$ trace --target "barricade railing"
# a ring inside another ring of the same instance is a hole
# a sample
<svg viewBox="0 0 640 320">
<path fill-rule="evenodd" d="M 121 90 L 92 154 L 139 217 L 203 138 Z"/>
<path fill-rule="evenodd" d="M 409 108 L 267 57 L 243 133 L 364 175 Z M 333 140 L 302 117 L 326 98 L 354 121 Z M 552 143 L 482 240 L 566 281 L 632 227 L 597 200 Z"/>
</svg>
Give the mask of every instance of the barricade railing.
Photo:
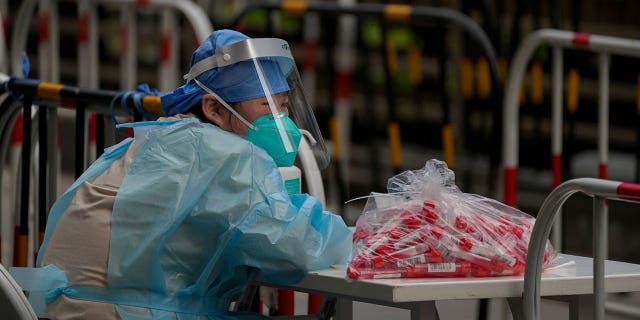
<svg viewBox="0 0 640 320">
<path fill-rule="evenodd" d="M 552 48 L 553 58 L 551 88 L 552 92 L 551 119 L 551 165 L 554 188 L 562 182 L 562 131 L 563 104 L 562 100 L 563 88 L 563 48 L 570 48 L 593 52 L 598 54 L 599 91 L 598 104 L 598 137 L 597 142 L 599 167 L 598 178 L 607 178 L 609 127 L 609 68 L 611 55 L 618 55 L 636 57 L 640 57 L 640 41 L 620 38 L 550 29 L 542 29 L 529 34 L 524 40 L 516 52 L 511 64 L 507 85 L 504 93 L 503 110 L 504 115 L 503 124 L 503 156 L 504 202 L 509 205 L 517 206 L 517 180 L 519 141 L 519 94 L 528 63 L 535 50 L 541 45 L 547 44 Z M 561 237 L 561 215 L 557 215 L 552 238 L 554 244 L 559 250 L 562 246 Z"/>
<path fill-rule="evenodd" d="M 605 261 L 607 257 L 608 231 L 608 212 L 606 204 L 607 199 L 640 203 L 640 185 L 638 184 L 591 178 L 577 178 L 562 183 L 547 196 L 538 213 L 529 244 L 524 277 L 523 302 L 523 315 L 526 320 L 540 319 L 540 294 L 543 257 L 548 237 L 555 219 L 565 201 L 574 193 L 581 192 L 593 198 L 593 293 L 594 319 L 600 320 L 605 318 L 605 300 L 606 296 L 604 276 L 605 272 Z"/>
<path fill-rule="evenodd" d="M 6 21 L 7 9 L 6 2 L 2 1 L 4 2 L 0 2 L 0 73 L 7 74 L 8 72 L 8 60 L 6 36 Z"/>
<path fill-rule="evenodd" d="M 553 180 L 552 188 L 558 187 L 562 182 L 562 173 L 563 95 L 563 48 L 569 48 L 598 53 L 598 124 L 597 143 L 599 167 L 597 176 L 602 179 L 607 179 L 609 148 L 609 80 L 610 55 L 617 55 L 635 57 L 640 57 L 640 41 L 636 40 L 550 29 L 543 29 L 532 33 L 525 38 L 513 58 L 504 95 L 503 144 L 503 179 L 504 203 L 513 206 L 517 206 L 517 182 L 519 142 L 519 91 L 521 87 L 528 63 L 535 50 L 541 45 L 548 44 L 552 49 L 552 65 L 551 88 L 552 92 L 551 119 L 551 167 Z M 555 248 L 562 250 L 562 212 L 558 212 L 555 216 L 551 239 Z M 639 314 L 638 310 L 631 313 Z M 623 312 L 629 314 L 628 310 Z M 606 205 L 603 210 L 607 210 Z"/>
<path fill-rule="evenodd" d="M 121 38 L 119 83 L 121 91 L 134 90 L 138 80 L 137 65 L 138 59 L 137 50 L 138 42 L 137 35 L 138 13 L 161 13 L 161 28 L 158 49 L 160 60 L 158 71 L 157 84 L 160 91 L 169 91 L 178 86 L 181 78 L 178 68 L 179 31 L 182 27 L 177 22 L 177 13 L 185 16 L 185 21 L 192 27 L 197 44 L 202 41 L 214 30 L 209 19 L 196 3 L 188 1 L 150 0 L 101 0 L 95 1 L 77 0 L 77 42 L 78 48 L 77 67 L 77 84 L 83 88 L 99 88 L 101 80 L 98 53 L 99 24 L 97 11 L 98 7 L 121 7 L 121 25 L 119 34 Z M 24 77 L 23 63 L 32 20 L 37 5 L 38 72 L 37 79 L 58 84 L 61 76 L 59 47 L 60 33 L 60 18 L 58 10 L 59 0 L 25 0 L 20 3 L 16 13 L 12 16 L 10 52 L 8 58 L 9 66 L 4 71 L 18 77 Z M 58 158 L 49 158 L 52 177 L 49 181 L 48 192 L 55 195 L 57 186 Z M 91 122 L 91 127 L 83 129 L 85 136 L 79 138 L 95 143 L 92 125 L 96 115 L 84 113 L 83 116 L 89 117 L 92 121 L 78 121 L 86 126 Z M 54 136 L 58 131 L 57 111 L 48 114 L 48 136 Z M 19 144 L 22 135 L 16 131 L 15 145 Z M 10 163 L 11 171 L 15 171 L 19 163 L 15 162 Z M 93 158 L 93 151 L 85 156 L 85 163 Z M 50 143 L 49 148 L 56 151 L 59 143 Z M 0 10 L 6 10 L 6 1 L 1 1 Z M 23 119 L 21 114 L 17 121 L 20 125 Z M 8 26 L 3 24 L 3 31 Z"/>
<path fill-rule="evenodd" d="M 78 82 L 81 87 L 99 87 L 98 48 L 98 17 L 96 9 L 98 5 L 118 5 L 122 6 L 121 25 L 122 62 L 120 81 L 123 90 L 132 90 L 136 83 L 136 21 L 135 16 L 137 8 L 148 10 L 153 9 L 161 10 L 161 33 L 159 79 L 159 91 L 174 90 L 180 78 L 177 61 L 179 27 L 174 13 L 180 12 L 191 25 L 198 43 L 204 40 L 214 29 L 205 13 L 196 3 L 189 1 L 155 0 L 78 0 Z M 59 82 L 59 57 L 57 53 L 59 28 L 56 0 L 24 0 L 21 5 L 16 16 L 15 25 L 13 29 L 11 51 L 11 67 L 13 75 L 21 76 L 22 55 L 26 48 L 26 41 L 30 23 L 35 5 L 39 4 L 39 53 L 41 80 Z"/>
<path fill-rule="evenodd" d="M 79 86 L 86 88 L 98 88 L 100 80 L 98 54 L 98 20 L 97 9 L 98 5 L 118 5 L 122 6 L 121 45 L 121 58 L 119 81 L 121 90 L 133 90 L 137 82 L 137 64 L 136 15 L 138 11 L 151 9 L 162 10 L 162 32 L 159 50 L 161 59 L 158 77 L 158 83 L 160 91 L 172 90 L 176 87 L 180 77 L 177 70 L 178 32 L 179 28 L 175 20 L 175 12 L 181 12 L 191 24 L 198 42 L 204 40 L 213 30 L 210 21 L 197 4 L 189 1 L 173 1 L 161 0 L 147 1 L 125 0 L 103 0 L 97 1 L 77 0 L 78 14 L 78 70 L 77 77 Z M 23 62 L 31 23 L 36 5 L 38 6 L 38 79 L 58 84 L 60 79 L 59 30 L 58 0 L 25 0 L 20 5 L 13 19 L 11 29 L 12 33 L 9 58 L 11 75 L 23 77 Z M 50 113 L 48 130 L 50 136 L 57 131 L 57 113 Z M 56 178 L 52 177 L 48 190 L 56 195 Z M 57 158 L 50 159 L 52 168 L 58 168 Z M 49 144 L 50 148 L 55 149 L 57 144 Z M 7 26 L 3 23 L 3 30 Z M 90 139 L 87 135 L 83 139 Z"/>
<path fill-rule="evenodd" d="M 18 182 L 19 188 L 15 191 L 19 198 L 15 210 L 18 214 L 14 243 L 13 266 L 27 266 L 29 260 L 28 245 L 30 231 L 36 240 L 33 249 L 35 254 L 42 240 L 49 207 L 57 195 L 49 190 L 49 183 L 56 171 L 50 167 L 50 161 L 58 156 L 57 148 L 49 148 L 58 145 L 59 133 L 49 134 L 48 127 L 51 120 L 50 115 L 55 113 L 55 108 L 67 108 L 75 111 L 76 117 L 75 132 L 76 139 L 75 150 L 75 178 L 79 177 L 85 169 L 84 155 L 86 151 L 84 138 L 86 129 L 86 112 L 98 113 L 97 124 L 96 155 L 100 155 L 105 146 L 104 115 L 110 114 L 109 106 L 118 96 L 120 92 L 74 87 L 31 79 L 5 79 L 2 84 L 5 98 L 0 106 L 0 124 L 2 135 L 0 154 L 4 160 L 7 153 L 8 138 L 12 133 L 14 120 L 22 113 L 22 143 L 19 168 L 20 177 Z M 156 96 L 147 96 L 140 98 L 143 108 L 152 114 L 161 114 L 160 98 Z M 36 213 L 37 231 L 29 229 L 29 215 L 32 211 L 30 197 L 37 195 Z M 38 160 L 35 188 L 31 188 L 31 170 L 36 162 L 32 157 L 35 153 L 37 144 Z M 125 102 L 135 112 L 133 100 Z M 117 108 L 116 115 L 128 115 L 123 111 Z M 19 97 L 20 101 L 16 101 L 13 97 Z"/>
</svg>

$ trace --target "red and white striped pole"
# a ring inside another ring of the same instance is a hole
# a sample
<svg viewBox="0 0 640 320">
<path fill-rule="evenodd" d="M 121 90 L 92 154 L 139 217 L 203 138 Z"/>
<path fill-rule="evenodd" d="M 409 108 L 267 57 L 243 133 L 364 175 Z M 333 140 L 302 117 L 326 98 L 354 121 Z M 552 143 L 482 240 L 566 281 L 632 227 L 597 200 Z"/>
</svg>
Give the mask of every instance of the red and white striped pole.
<svg viewBox="0 0 640 320">
<path fill-rule="evenodd" d="M 11 44 L 10 49 L 11 69 L 12 75 L 19 77 L 23 77 L 23 56 L 26 49 L 27 37 L 30 23 L 37 0 L 25 0 L 21 4 L 19 9 L 15 17 L 15 24 L 12 30 Z M 23 202 L 20 197 L 20 193 L 16 191 L 13 195 L 15 199 L 12 215 L 9 219 L 13 222 L 9 225 L 5 223 L 4 228 L 16 228 L 5 235 L 5 242 L 14 242 L 10 245 L 5 245 L 9 251 L 13 251 L 11 255 L 12 259 L 11 263 L 6 263 L 6 265 L 22 266 L 28 266 L 29 246 L 28 227 L 29 229 L 28 215 L 24 226 L 21 222 L 20 207 Z M 11 181 L 16 185 L 15 191 L 19 189 L 22 178 L 18 173 L 21 167 L 22 143 L 24 124 L 23 118 L 20 115 L 15 124 L 13 131 L 20 130 L 14 137 L 10 153 L 12 154 L 11 165 L 11 170 L 13 173 Z M 30 170 L 29 165 L 23 170 Z"/>
<path fill-rule="evenodd" d="M 17 193 L 7 192 L 3 192 L 3 205 L 2 228 L 2 253 L 2 264 L 8 266 L 13 266 L 18 253 L 19 221 L 19 210 L 17 210 Z M 10 145 L 8 154 L 10 155 L 9 162 L 5 172 L 6 181 L 11 187 L 6 189 L 3 185 L 3 190 L 18 190 L 17 183 L 19 180 L 18 172 L 19 168 L 22 140 L 23 118 L 22 114 L 18 114 L 12 128 L 10 141 Z"/>
<path fill-rule="evenodd" d="M 125 3 L 121 5 L 120 20 L 120 55 L 121 59 L 120 70 L 120 91 L 127 91 L 134 90 L 137 82 L 137 28 L 135 4 L 129 3 Z"/>
<path fill-rule="evenodd" d="M 555 189 L 562 181 L 562 147 L 563 99 L 563 48 L 555 46 L 552 50 L 552 61 L 553 65 L 552 70 L 552 132 L 551 152 L 552 160 L 552 177 L 553 175 L 552 189 Z M 557 214 L 553 227 L 552 240 L 555 248 L 559 250 L 562 248 L 561 226 L 562 220 L 561 213 Z"/>
<path fill-rule="evenodd" d="M 318 43 L 320 28 L 320 23 L 318 13 L 311 12 L 306 14 L 304 18 L 303 41 L 303 55 L 301 75 L 308 103 L 312 106 L 316 106 L 316 93 L 317 80 L 316 71 L 317 65 Z"/>
<path fill-rule="evenodd" d="M 607 179 L 608 159 L 609 147 L 608 143 L 609 133 L 609 80 L 610 58 L 608 53 L 604 52 L 599 54 L 598 64 L 599 74 L 598 117 L 598 144 L 599 166 L 599 170 L 598 177 L 602 179 Z"/>
<path fill-rule="evenodd" d="M 178 60 L 179 28 L 175 10 L 168 8 L 162 10 L 161 21 L 160 65 L 159 84 L 159 91 L 166 92 L 175 89 L 178 85 L 178 81 L 180 78 L 178 74 Z"/>
<path fill-rule="evenodd" d="M 28 234 L 24 235 L 20 233 L 21 228 L 20 217 L 21 212 L 20 205 L 21 204 L 19 191 L 14 194 L 14 211 L 12 218 L 14 229 L 12 232 L 13 246 L 13 253 L 10 265 L 8 261 L 6 265 L 21 266 L 28 266 Z M 20 186 L 21 178 L 19 174 L 21 166 L 22 147 L 24 134 L 24 122 L 22 113 L 17 116 L 12 131 L 10 150 L 11 158 L 11 170 L 14 174 L 12 180 L 15 184 L 15 190 L 21 190 Z M 29 170 L 29 168 L 22 168 L 22 170 Z M 6 238 L 8 241 L 9 237 Z"/>
<path fill-rule="evenodd" d="M 51 71 L 49 67 L 49 58 L 52 54 L 49 42 L 49 36 L 50 32 L 49 27 L 49 20 L 51 16 L 49 11 L 51 3 L 46 0 L 40 0 L 38 8 L 38 69 L 40 73 L 37 77 L 43 81 L 50 81 Z"/>
<path fill-rule="evenodd" d="M 58 1 L 54 0 L 39 0 L 39 25 L 38 32 L 39 46 L 38 50 L 39 60 L 40 80 L 56 83 L 60 83 L 60 74 L 59 35 L 59 26 Z M 58 109 L 53 109 L 40 114 L 47 117 L 47 150 L 38 150 L 47 153 L 47 163 L 38 165 L 46 165 L 48 174 L 46 192 L 47 204 L 49 208 L 58 195 L 57 193 L 58 187 L 58 178 L 60 173 L 59 158 L 60 152 L 58 134 L 59 134 Z M 35 258 L 44 235 L 44 230 L 39 230 L 43 224 L 36 221 L 32 230 L 38 230 L 35 234 L 33 250 Z M 36 220 L 42 218 L 36 215 Z"/>
<path fill-rule="evenodd" d="M 13 221 L 9 221 L 8 217 L 12 217 L 9 210 L 10 192 L 2 192 L 2 208 L 0 208 L 2 215 L 0 215 L 0 263 L 4 263 L 9 266 L 6 262 L 10 259 L 11 255 L 12 241 L 8 242 L 11 246 L 7 246 L 7 240 L 13 237 L 7 238 L 7 236 L 15 223 Z M 8 64 L 8 56 L 7 51 L 8 45 L 6 41 L 8 36 L 7 29 L 7 24 L 8 6 L 6 0 L 0 0 L 0 73 L 7 75 L 9 75 Z M 12 190 L 4 184 L 9 181 L 7 178 L 8 171 L 3 165 L 3 179 L 0 180 L 0 187 L 4 190 Z M 2 244 L 3 235 L 5 240 L 5 245 Z M 4 165 L 5 159 L 0 159 Z"/>
<path fill-rule="evenodd" d="M 598 64 L 599 81 L 598 108 L 598 161 L 599 165 L 598 172 L 598 177 L 602 179 L 607 179 L 608 162 L 609 108 L 609 72 L 610 66 L 609 54 L 604 51 L 599 51 Z M 590 50 L 592 42 L 591 35 L 584 33 L 574 33 L 571 43 L 574 48 L 579 49 Z"/>
<path fill-rule="evenodd" d="M 335 49 L 334 58 L 336 68 L 335 75 L 335 99 L 334 103 L 335 115 L 338 125 L 338 134 L 336 138 L 339 142 L 337 144 L 342 147 L 340 151 L 341 157 L 339 165 L 341 166 L 342 181 L 347 185 L 349 180 L 350 147 L 351 135 L 351 124 L 353 111 L 351 98 L 352 94 L 352 79 L 356 56 L 355 48 L 356 38 L 356 17 L 349 15 L 341 15 L 338 19 L 338 27 L 337 44 Z M 339 0 L 340 4 L 346 6 L 354 5 L 356 0 Z"/>
<path fill-rule="evenodd" d="M 47 70 L 48 75 L 44 77 L 40 77 L 40 80 L 56 83 L 60 83 L 59 26 L 58 0 L 40 0 L 40 7 L 41 13 L 39 21 L 39 56 L 42 52 L 49 57 L 39 57 L 39 70 Z M 49 140 L 48 147 L 49 184 L 48 191 L 50 195 L 50 205 L 57 196 L 57 177 L 60 170 L 58 158 L 59 153 L 58 130 L 58 111 L 50 111 L 48 114 L 48 125 L 47 127 Z M 41 50 L 44 46 L 45 49 Z"/>
<path fill-rule="evenodd" d="M 137 82 L 137 54 L 138 50 L 137 43 L 137 6 L 143 6 L 148 3 L 144 1 L 138 1 L 134 2 L 126 2 L 122 4 L 120 15 L 120 55 L 121 59 L 120 70 L 120 91 L 130 91 L 135 90 Z M 123 122 L 131 122 L 133 118 L 129 117 Z M 90 129 L 90 138 L 91 136 L 91 127 Z"/>
<path fill-rule="evenodd" d="M 8 5 L 6 0 L 0 0 L 0 73 L 5 73 L 3 74 L 9 75 L 8 64 L 8 45 L 7 41 L 8 37 L 8 24 L 7 20 L 8 12 Z"/>
<path fill-rule="evenodd" d="M 78 86 L 87 88 L 96 88 L 99 86 L 98 67 L 98 26 L 96 5 L 91 0 L 78 0 Z"/>
<path fill-rule="evenodd" d="M 98 20 L 96 4 L 92 1 L 88 0 L 78 0 L 78 86 L 88 88 L 96 88 L 99 86 L 98 45 Z M 90 134 L 85 126 L 85 137 L 76 137 L 81 140 L 79 142 L 90 146 L 85 149 L 87 154 L 83 155 L 83 161 L 82 166 L 86 167 L 86 162 L 95 159 L 95 154 L 90 154 L 91 150 L 95 151 L 95 141 L 89 141 Z M 88 119 L 76 119 L 76 121 L 82 121 L 86 124 Z M 90 144 L 93 143 L 93 148 Z"/>
<path fill-rule="evenodd" d="M 315 106 L 316 98 L 316 70 L 319 34 L 320 25 L 318 13 L 308 13 L 305 15 L 304 44 L 303 73 L 303 81 L 306 91 L 306 95 L 309 99 L 309 103 L 313 106 Z M 307 312 L 309 314 L 316 314 L 322 302 L 322 296 L 319 295 L 309 294 Z"/>
<path fill-rule="evenodd" d="M 38 78 L 43 81 L 54 82 L 54 72 L 53 68 L 56 67 L 54 61 L 55 60 L 54 55 L 57 57 L 57 51 L 53 44 L 54 31 L 56 33 L 55 37 L 57 37 L 58 30 L 52 30 L 52 25 L 57 23 L 57 10 L 55 10 L 51 0 L 39 0 L 38 37 L 38 51 L 39 71 Z"/>
</svg>

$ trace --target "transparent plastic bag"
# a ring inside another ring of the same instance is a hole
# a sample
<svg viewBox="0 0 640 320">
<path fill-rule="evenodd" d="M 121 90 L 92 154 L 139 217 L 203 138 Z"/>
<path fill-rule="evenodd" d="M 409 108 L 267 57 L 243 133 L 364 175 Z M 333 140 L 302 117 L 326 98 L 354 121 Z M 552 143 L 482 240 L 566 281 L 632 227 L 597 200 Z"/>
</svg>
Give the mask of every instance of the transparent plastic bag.
<svg viewBox="0 0 640 320">
<path fill-rule="evenodd" d="M 389 193 L 383 194 L 379 193 L 369 196 L 362 215 L 358 219 L 353 237 L 353 254 L 347 270 L 348 277 L 354 279 L 446 277 L 478 277 L 516 275 L 524 274 L 527 248 L 535 219 L 523 212 L 499 202 L 482 196 L 461 192 L 455 184 L 455 174 L 440 160 L 429 160 L 423 169 L 404 172 L 389 179 L 388 186 Z M 544 268 L 554 265 L 557 254 L 548 241 L 544 257 Z"/>
</svg>

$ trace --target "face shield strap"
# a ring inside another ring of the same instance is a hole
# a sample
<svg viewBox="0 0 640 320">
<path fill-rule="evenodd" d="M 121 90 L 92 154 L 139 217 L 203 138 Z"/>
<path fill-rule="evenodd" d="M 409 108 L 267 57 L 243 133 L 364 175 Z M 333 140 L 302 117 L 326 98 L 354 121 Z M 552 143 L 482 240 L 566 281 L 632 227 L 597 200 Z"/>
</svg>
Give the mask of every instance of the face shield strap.
<svg viewBox="0 0 640 320">
<path fill-rule="evenodd" d="M 215 99 L 219 102 L 229 111 L 248 127 L 254 130 L 258 129 L 250 123 L 235 110 L 230 106 L 214 92 L 203 84 L 198 80 L 197 79 L 193 79 L 197 85 L 208 93 L 214 96 Z"/>
<path fill-rule="evenodd" d="M 269 88 L 266 81 L 261 67 L 259 64 L 257 59 L 252 59 L 257 72 L 258 77 L 264 93 L 269 105 L 271 112 L 274 116 L 279 113 L 276 108 L 276 104 L 272 96 Z M 286 152 L 289 153 L 294 151 L 292 143 L 285 129 L 281 118 L 277 118 L 273 120 L 275 121 L 276 127 L 284 145 Z"/>
</svg>

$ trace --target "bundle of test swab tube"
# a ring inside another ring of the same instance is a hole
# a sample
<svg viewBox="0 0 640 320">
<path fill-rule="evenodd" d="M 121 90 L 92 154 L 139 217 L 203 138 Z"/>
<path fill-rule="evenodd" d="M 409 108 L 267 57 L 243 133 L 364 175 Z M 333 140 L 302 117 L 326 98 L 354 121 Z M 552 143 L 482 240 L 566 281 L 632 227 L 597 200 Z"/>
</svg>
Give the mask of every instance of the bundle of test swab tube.
<svg viewBox="0 0 640 320">
<path fill-rule="evenodd" d="M 455 185 L 454 173 L 446 167 L 446 163 L 436 160 L 429 160 L 423 169 L 404 172 L 390 179 L 388 186 L 389 194 L 371 194 L 363 212 L 357 222 L 353 238 L 353 255 L 347 270 L 348 277 L 354 279 L 451 277 L 477 277 L 519 275 L 524 272 L 528 242 L 535 219 L 518 210 L 491 199 L 477 195 L 461 192 Z M 548 242 L 544 258 L 544 268 L 553 265 L 557 254 Z"/>
</svg>

